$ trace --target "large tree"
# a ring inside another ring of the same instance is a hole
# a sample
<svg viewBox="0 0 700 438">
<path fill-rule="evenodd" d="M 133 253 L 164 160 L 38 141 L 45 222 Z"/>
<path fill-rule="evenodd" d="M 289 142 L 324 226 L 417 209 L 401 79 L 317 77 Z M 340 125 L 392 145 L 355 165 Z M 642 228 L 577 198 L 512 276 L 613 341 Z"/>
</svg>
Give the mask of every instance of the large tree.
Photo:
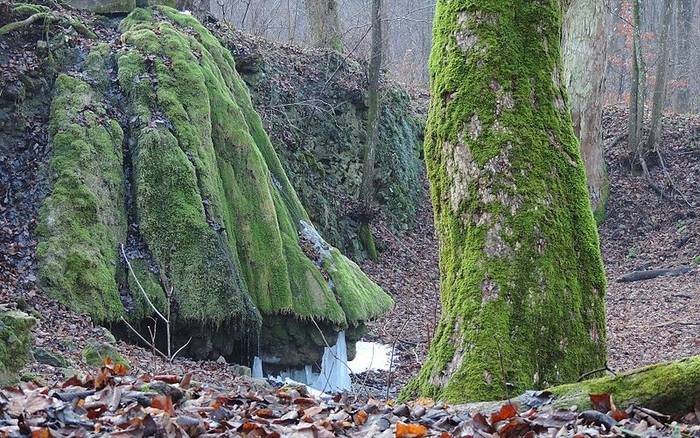
<svg viewBox="0 0 700 438">
<path fill-rule="evenodd" d="M 584 171 L 561 77 L 560 35 L 562 22 L 561 4 L 554 0 L 438 0 L 431 58 L 431 105 L 426 133 L 425 154 L 440 245 L 442 315 L 424 367 L 402 395 L 422 394 L 455 402 L 501 398 L 523 389 L 576 380 L 581 374 L 605 365 L 605 281 L 596 226 L 589 204 Z"/>
<path fill-rule="evenodd" d="M 313 47 L 334 49 L 339 51 L 342 50 L 342 42 L 341 38 L 337 4 L 335 0 L 304 0 L 305 7 L 307 11 L 312 40 Z"/>
<path fill-rule="evenodd" d="M 608 13 L 604 3 L 599 0 L 569 0 L 564 17 L 562 47 L 564 82 L 567 88 L 574 130 L 580 142 L 581 155 L 585 164 L 589 194 L 596 219 L 600 222 L 604 219 L 609 187 L 604 156 L 602 129 L 602 112 L 605 89 L 605 80 L 607 36 L 606 30 Z"/>
</svg>

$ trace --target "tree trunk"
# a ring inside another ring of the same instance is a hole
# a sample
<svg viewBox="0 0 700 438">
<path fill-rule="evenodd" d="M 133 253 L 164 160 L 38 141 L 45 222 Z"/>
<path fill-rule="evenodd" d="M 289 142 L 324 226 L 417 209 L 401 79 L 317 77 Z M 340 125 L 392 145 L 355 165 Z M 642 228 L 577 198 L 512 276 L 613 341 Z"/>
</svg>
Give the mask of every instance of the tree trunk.
<svg viewBox="0 0 700 438">
<path fill-rule="evenodd" d="M 605 89 L 607 11 L 604 4 L 598 0 L 571 0 L 564 17 L 562 47 L 564 82 L 567 88 L 574 130 L 580 142 L 580 149 L 585 165 L 590 199 L 596 220 L 600 223 L 604 220 L 609 187 L 604 156 L 602 129 L 602 113 Z"/>
<path fill-rule="evenodd" d="M 669 59 L 669 47 L 668 42 L 669 28 L 671 23 L 673 0 L 664 0 L 662 8 L 662 20 L 658 43 L 656 76 L 655 80 L 652 105 L 652 111 L 650 131 L 647 143 L 646 142 L 645 152 L 657 150 L 657 144 L 661 137 L 662 114 L 666 99 L 666 95 L 667 75 Z"/>
<path fill-rule="evenodd" d="M 690 78 L 691 63 L 690 58 L 691 49 L 690 44 L 692 32 L 692 21 L 693 17 L 692 4 L 691 0 L 679 0 L 676 16 L 677 21 L 676 26 L 678 36 L 676 44 L 678 49 L 677 70 L 678 86 L 674 95 L 673 104 L 675 113 L 685 113 L 689 112 Z"/>
<path fill-rule="evenodd" d="M 368 209 L 370 208 L 374 197 L 374 169 L 378 131 L 377 123 L 379 112 L 379 82 L 381 70 L 383 45 L 382 31 L 381 0 L 372 0 L 372 34 L 371 53 L 368 76 L 368 106 L 366 140 L 364 151 L 363 173 L 359 196 L 361 205 Z M 360 237 L 370 259 L 377 261 L 378 256 L 371 232 L 369 221 L 369 215 L 362 215 L 365 219 L 361 225 Z"/>
<path fill-rule="evenodd" d="M 605 365 L 605 281 L 597 232 L 588 197 L 585 175 L 561 79 L 560 33 L 561 29 L 561 5 L 557 2 L 493 0 L 439 0 L 437 6 L 431 62 L 431 107 L 426 132 L 425 154 L 440 245 L 442 315 L 426 361 L 418 377 L 407 386 L 402 396 L 424 395 L 453 402 L 491 399 L 513 395 L 516 391 L 576 380 L 582 373 Z"/>
<path fill-rule="evenodd" d="M 308 16 L 312 39 L 312 43 L 314 47 L 331 49 L 341 51 L 342 49 L 342 44 L 338 14 L 338 10 L 336 0 L 304 0 Z"/>
<path fill-rule="evenodd" d="M 643 158 L 641 153 L 640 144 L 642 140 L 644 117 L 645 95 L 645 89 L 646 77 L 641 45 L 641 31 L 640 8 L 639 0 L 632 0 L 632 4 L 633 24 L 632 22 L 633 42 L 631 85 L 629 107 L 628 132 L 628 151 L 630 162 L 633 166 L 638 160 L 642 162 Z"/>
</svg>

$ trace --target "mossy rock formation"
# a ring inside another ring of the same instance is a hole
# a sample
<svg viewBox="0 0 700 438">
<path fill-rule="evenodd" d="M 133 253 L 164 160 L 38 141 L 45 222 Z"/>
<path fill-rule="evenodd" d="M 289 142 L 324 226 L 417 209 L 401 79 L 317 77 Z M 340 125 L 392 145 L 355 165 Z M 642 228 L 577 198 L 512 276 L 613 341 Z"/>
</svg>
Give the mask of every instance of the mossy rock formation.
<svg viewBox="0 0 700 438">
<path fill-rule="evenodd" d="M 31 359 L 32 338 L 31 329 L 37 320 L 23 312 L 0 307 L 0 387 L 4 387 L 15 384 L 19 381 L 19 372 Z"/>
<path fill-rule="evenodd" d="M 253 353 L 261 322 L 283 316 L 335 331 L 357 326 L 388 311 L 394 302 L 355 265 L 318 235 L 291 185 L 251 103 L 248 91 L 236 70 L 232 55 L 194 18 L 162 5 L 147 9 L 135 9 L 119 26 L 120 37 L 113 45 L 95 44 L 80 71 L 57 76 L 50 118 L 52 191 L 43 204 L 38 230 L 40 278 L 47 291 L 67 305 L 104 323 L 128 319 L 138 328 L 152 312 L 134 281 L 137 277 L 148 297 L 163 313 L 170 309 L 176 338 L 194 338 L 189 354 L 208 357 L 223 354 L 237 360 Z M 121 244 L 134 270 L 132 276 L 121 259 Z"/>
</svg>

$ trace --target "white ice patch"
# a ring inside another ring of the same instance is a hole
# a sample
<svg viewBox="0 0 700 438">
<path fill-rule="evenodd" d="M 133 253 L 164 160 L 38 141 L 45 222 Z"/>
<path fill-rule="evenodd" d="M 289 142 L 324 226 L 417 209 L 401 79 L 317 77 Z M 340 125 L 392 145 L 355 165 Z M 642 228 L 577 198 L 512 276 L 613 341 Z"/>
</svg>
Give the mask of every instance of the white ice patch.
<svg viewBox="0 0 700 438">
<path fill-rule="evenodd" d="M 354 359 L 347 364 L 353 374 L 359 374 L 371 370 L 389 370 L 391 357 L 391 346 L 373 342 L 366 342 L 360 341 L 356 343 L 356 355 Z"/>
<path fill-rule="evenodd" d="M 331 393 L 347 391 L 351 389 L 350 370 L 347 363 L 347 349 L 344 331 L 340 331 L 338 335 L 336 344 L 331 348 L 326 347 L 322 358 L 321 373 L 311 385 L 314 388 L 327 393 Z"/>
<path fill-rule="evenodd" d="M 252 372 L 251 373 L 253 378 L 264 378 L 263 370 L 262 365 L 262 360 L 260 357 L 256 356 L 255 355 L 253 363 Z"/>
</svg>

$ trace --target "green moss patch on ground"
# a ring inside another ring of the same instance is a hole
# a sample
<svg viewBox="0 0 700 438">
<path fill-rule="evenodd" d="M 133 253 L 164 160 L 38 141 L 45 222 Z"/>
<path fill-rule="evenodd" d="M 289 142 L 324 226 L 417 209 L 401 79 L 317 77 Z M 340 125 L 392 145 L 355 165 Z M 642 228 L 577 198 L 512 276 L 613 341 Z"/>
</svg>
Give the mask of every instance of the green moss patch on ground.
<svg viewBox="0 0 700 438">
<path fill-rule="evenodd" d="M 4 387 L 15 384 L 19 381 L 19 372 L 31 359 L 32 338 L 31 329 L 36 322 L 36 319 L 20 311 L 0 308 L 0 387 Z"/>
</svg>

